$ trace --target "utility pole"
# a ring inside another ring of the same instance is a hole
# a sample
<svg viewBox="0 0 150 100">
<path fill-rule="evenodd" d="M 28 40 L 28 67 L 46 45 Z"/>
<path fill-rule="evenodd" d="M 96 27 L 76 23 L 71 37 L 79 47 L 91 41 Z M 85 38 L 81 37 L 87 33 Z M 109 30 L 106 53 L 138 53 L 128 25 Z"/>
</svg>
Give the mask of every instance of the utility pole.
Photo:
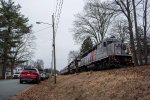
<svg viewBox="0 0 150 100">
<path fill-rule="evenodd" d="M 55 25 L 54 18 L 54 14 L 52 15 L 52 19 L 53 25 L 52 23 L 53 29 L 53 47 L 54 59 L 54 82 L 56 85 L 56 60 L 55 47 Z"/>
<path fill-rule="evenodd" d="M 52 51 L 52 56 L 51 67 L 51 78 L 53 74 L 53 48 Z"/>
</svg>

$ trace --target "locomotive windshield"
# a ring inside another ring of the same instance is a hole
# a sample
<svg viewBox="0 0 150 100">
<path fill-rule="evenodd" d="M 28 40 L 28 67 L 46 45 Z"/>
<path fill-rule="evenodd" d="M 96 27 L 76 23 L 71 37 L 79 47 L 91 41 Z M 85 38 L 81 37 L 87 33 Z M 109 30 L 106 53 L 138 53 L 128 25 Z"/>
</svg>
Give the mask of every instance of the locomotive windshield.
<svg viewBox="0 0 150 100">
<path fill-rule="evenodd" d="M 119 42 L 119 40 L 113 37 L 114 38 L 108 38 L 106 39 L 107 43 L 107 45 L 111 44 L 112 43 Z"/>
<path fill-rule="evenodd" d="M 112 41 L 107 41 L 107 45 L 111 44 L 112 43 L 114 42 Z"/>
<path fill-rule="evenodd" d="M 110 43 L 120 42 L 117 40 L 108 40 L 107 43 L 107 45 L 112 44 Z"/>
</svg>

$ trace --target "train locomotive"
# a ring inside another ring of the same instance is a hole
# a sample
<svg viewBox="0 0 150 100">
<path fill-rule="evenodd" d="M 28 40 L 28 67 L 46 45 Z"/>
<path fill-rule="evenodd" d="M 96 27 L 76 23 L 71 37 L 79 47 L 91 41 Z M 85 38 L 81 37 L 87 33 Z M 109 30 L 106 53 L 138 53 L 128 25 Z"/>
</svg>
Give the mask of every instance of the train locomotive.
<svg viewBox="0 0 150 100">
<path fill-rule="evenodd" d="M 79 56 L 81 57 L 78 57 L 67 66 L 59 72 L 61 73 L 59 74 L 70 74 L 72 73 L 85 71 L 92 70 L 97 70 L 113 68 L 126 66 L 130 66 L 134 64 L 132 60 L 132 57 L 130 53 L 129 54 L 129 49 L 127 45 L 127 44 L 121 42 L 121 41 L 114 37 L 109 37 L 111 38 L 107 38 L 101 43 L 100 43 L 92 48 L 82 55 Z"/>
</svg>

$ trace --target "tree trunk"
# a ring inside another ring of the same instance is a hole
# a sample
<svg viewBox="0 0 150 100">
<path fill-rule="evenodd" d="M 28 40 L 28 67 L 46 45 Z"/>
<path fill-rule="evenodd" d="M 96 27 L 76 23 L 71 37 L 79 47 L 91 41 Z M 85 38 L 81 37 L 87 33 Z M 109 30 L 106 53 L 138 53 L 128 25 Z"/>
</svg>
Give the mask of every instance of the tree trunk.
<svg viewBox="0 0 150 100">
<path fill-rule="evenodd" d="M 7 57 L 7 53 L 6 50 L 4 50 L 3 61 L 2 76 L 2 79 L 5 79 L 6 67 L 7 58 L 6 60 Z"/>
<path fill-rule="evenodd" d="M 13 60 L 11 62 L 11 77 L 13 74 L 13 69 L 15 64 Z"/>
<path fill-rule="evenodd" d="M 143 22 L 144 34 L 144 45 L 143 43 L 144 47 L 144 54 L 145 66 L 147 63 L 147 59 L 148 61 L 147 56 L 148 56 L 147 49 L 148 51 L 147 42 L 147 8 L 148 0 L 145 1 L 145 6 L 143 16 L 144 14 L 143 18 Z M 143 5 L 144 5 L 144 4 L 143 3 Z"/>
<path fill-rule="evenodd" d="M 136 1 L 132 0 L 133 10 L 134 14 L 134 18 L 135 30 L 136 37 L 137 45 L 137 56 L 138 54 L 139 65 L 142 65 L 143 64 L 142 59 L 141 52 L 141 48 L 140 45 L 141 47 L 140 43 L 139 38 L 140 40 L 139 35 L 139 34 L 137 26 L 137 18 L 136 13 L 135 2 Z"/>
<path fill-rule="evenodd" d="M 8 41 L 6 32 L 4 35 L 4 48 L 3 52 L 4 50 L 2 58 L 3 60 L 2 66 L 3 64 L 2 73 L 2 78 L 5 79 L 6 68 L 8 59 L 8 55 L 7 54 L 8 50 L 8 46 L 7 41 Z"/>
<path fill-rule="evenodd" d="M 132 57 L 133 55 L 134 64 L 137 65 L 138 65 L 138 62 L 135 48 L 134 39 L 132 27 L 133 26 L 132 23 L 131 16 L 130 3 L 132 1 L 128 0 L 124 1 L 126 2 L 125 4 L 123 0 L 115 0 L 116 4 L 119 5 L 122 12 L 122 14 L 123 12 L 126 17 L 128 21 L 128 27 L 129 31 L 130 39 L 131 53 L 133 54 Z"/>
<path fill-rule="evenodd" d="M 137 65 L 138 65 L 137 55 L 135 54 L 137 54 L 135 48 L 134 39 L 132 27 L 133 29 L 133 27 L 131 19 L 131 17 L 130 4 L 128 0 L 127 1 L 127 6 L 126 11 L 127 9 L 127 13 L 128 17 L 127 15 L 128 23 L 129 28 L 128 26 L 129 29 L 130 39 L 131 51 L 133 55 L 134 64 Z"/>
<path fill-rule="evenodd" d="M 129 30 L 130 34 L 130 42 L 131 48 L 131 52 L 133 55 L 134 64 L 137 65 L 138 65 L 138 62 L 135 48 L 134 39 L 133 35 L 132 24 L 131 19 L 128 19 Z"/>
<path fill-rule="evenodd" d="M 5 78 L 6 66 L 7 65 L 3 63 L 2 74 L 2 79 L 6 79 Z"/>
</svg>

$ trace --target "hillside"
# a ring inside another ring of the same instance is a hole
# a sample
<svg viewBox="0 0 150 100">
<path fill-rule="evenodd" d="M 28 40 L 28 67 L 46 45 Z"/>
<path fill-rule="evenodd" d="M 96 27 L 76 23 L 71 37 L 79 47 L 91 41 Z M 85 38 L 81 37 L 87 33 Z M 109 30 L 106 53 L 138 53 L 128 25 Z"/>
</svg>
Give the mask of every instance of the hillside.
<svg viewBox="0 0 150 100">
<path fill-rule="evenodd" d="M 150 98 L 150 66 L 140 66 L 142 67 L 137 67 L 123 68 L 117 69 L 107 70 L 92 72 L 85 72 L 77 74 L 68 75 L 62 76 L 58 76 L 57 79 L 57 83 L 58 84 L 54 85 L 53 78 L 51 78 L 40 83 L 41 84 L 36 85 L 30 89 L 27 90 L 17 96 L 13 97 L 14 100 L 107 100 L 111 99 L 116 100 L 138 100 L 136 99 L 149 100 Z"/>
</svg>

